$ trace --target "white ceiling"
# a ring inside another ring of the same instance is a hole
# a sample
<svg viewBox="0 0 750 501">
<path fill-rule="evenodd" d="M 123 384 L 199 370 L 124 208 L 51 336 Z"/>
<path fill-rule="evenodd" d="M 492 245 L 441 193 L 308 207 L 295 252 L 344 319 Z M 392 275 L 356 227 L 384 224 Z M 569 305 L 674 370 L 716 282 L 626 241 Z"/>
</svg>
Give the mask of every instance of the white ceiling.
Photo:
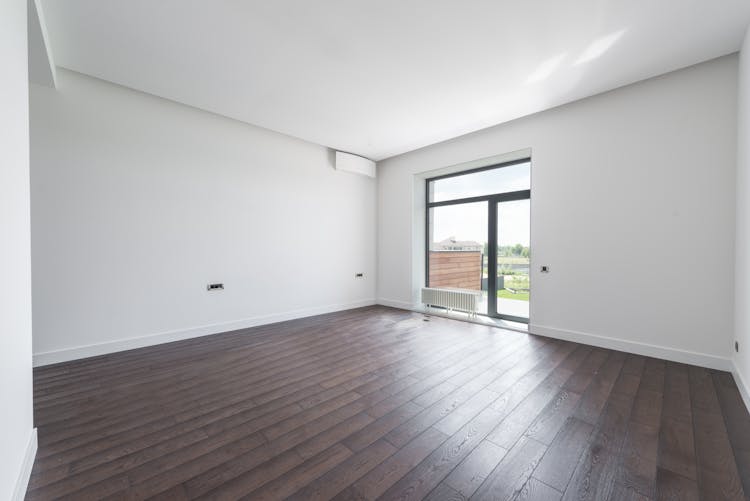
<svg viewBox="0 0 750 501">
<path fill-rule="evenodd" d="M 43 4 L 55 62 L 63 67 L 320 144 L 378 160 L 738 50 L 750 16 L 749 0 L 318 0 L 203 0 L 45 0 Z"/>
</svg>

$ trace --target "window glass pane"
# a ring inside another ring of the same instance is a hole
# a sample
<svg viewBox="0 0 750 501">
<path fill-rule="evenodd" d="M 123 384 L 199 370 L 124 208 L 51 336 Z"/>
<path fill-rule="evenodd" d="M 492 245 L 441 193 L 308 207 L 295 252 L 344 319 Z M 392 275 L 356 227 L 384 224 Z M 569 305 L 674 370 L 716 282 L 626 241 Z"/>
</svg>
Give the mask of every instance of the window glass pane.
<svg viewBox="0 0 750 501">
<path fill-rule="evenodd" d="M 524 318 L 529 318 L 530 276 L 530 199 L 499 203 L 497 207 L 497 313 Z"/>
<path fill-rule="evenodd" d="M 436 180 L 429 183 L 429 202 L 435 202 L 517 191 L 530 189 L 530 162 L 523 163 Z"/>
<path fill-rule="evenodd" d="M 487 314 L 487 269 L 488 211 L 487 202 L 470 203 L 431 208 L 429 216 L 429 287 L 473 290 L 482 296 L 478 313 Z"/>
</svg>

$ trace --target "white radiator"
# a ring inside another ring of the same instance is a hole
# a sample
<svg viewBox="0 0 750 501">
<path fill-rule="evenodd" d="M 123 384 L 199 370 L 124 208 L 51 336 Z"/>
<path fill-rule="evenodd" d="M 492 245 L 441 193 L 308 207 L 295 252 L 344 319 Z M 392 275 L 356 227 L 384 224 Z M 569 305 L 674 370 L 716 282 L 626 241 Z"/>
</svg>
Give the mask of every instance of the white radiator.
<svg viewBox="0 0 750 501">
<path fill-rule="evenodd" d="M 449 311 L 455 310 L 466 312 L 473 316 L 476 316 L 481 295 L 480 291 L 457 289 L 422 288 L 422 303 L 430 307 L 440 307 L 445 308 Z"/>
</svg>

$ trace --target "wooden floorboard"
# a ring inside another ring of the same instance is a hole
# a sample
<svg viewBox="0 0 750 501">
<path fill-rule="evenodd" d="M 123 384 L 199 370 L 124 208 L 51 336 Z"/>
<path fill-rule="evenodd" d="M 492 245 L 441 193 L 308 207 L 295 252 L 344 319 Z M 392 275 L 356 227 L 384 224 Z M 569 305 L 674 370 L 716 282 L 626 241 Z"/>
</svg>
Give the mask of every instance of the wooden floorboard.
<svg viewBox="0 0 750 501">
<path fill-rule="evenodd" d="M 39 447 L 26 498 L 30 500 L 67 499 L 75 500 L 307 499 L 558 500 L 750 499 L 750 419 L 731 374 L 484 326 L 384 307 L 367 307 L 42 367 L 34 370 L 35 419 L 39 435 Z"/>
</svg>

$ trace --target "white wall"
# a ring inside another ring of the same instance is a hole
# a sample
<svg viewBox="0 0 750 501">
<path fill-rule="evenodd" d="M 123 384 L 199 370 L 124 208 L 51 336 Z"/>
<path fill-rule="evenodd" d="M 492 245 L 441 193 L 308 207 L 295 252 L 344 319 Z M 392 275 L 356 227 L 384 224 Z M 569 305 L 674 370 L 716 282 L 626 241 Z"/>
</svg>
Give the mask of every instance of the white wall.
<svg viewBox="0 0 750 501">
<path fill-rule="evenodd" d="M 379 162 L 378 291 L 379 303 L 413 307 L 423 274 L 423 212 L 415 186 L 426 171 L 528 148 L 532 149 L 532 280 L 531 331 L 540 333 L 716 367 L 728 368 L 732 333 L 734 248 L 737 56 L 729 56 Z M 550 265 L 551 273 L 542 276 L 537 270 L 540 264 Z"/>
<path fill-rule="evenodd" d="M 32 410 L 31 329 L 31 282 L 30 259 L 28 95 L 27 39 L 26 26 L 27 6 L 25 0 L 9 0 L 0 3 L 0 57 L 3 67 L 0 83 L 0 174 L 0 274 L 3 284 L 0 288 L 0 401 L 2 405 L 0 412 L 0 500 L 13 499 L 15 489 L 24 490 L 32 456 L 26 457 L 28 451 L 32 453 L 35 445 Z"/>
<path fill-rule="evenodd" d="M 736 212 L 735 283 L 735 338 L 739 343 L 740 351 L 734 355 L 735 375 L 747 404 L 750 408 L 750 396 L 747 391 L 750 380 L 750 312 L 748 307 L 750 302 L 750 225 L 750 28 L 740 53 L 738 96 L 738 143 L 736 195 L 737 199 Z"/>
<path fill-rule="evenodd" d="M 375 179 L 334 170 L 332 153 L 326 148 L 60 69 L 57 90 L 32 84 L 31 93 L 34 349 L 36 363 L 44 363 L 373 303 L 375 298 Z M 208 293 L 205 286 L 210 282 L 224 282 L 225 291 Z M 354 278 L 356 272 L 365 272 L 365 280 Z"/>
</svg>

